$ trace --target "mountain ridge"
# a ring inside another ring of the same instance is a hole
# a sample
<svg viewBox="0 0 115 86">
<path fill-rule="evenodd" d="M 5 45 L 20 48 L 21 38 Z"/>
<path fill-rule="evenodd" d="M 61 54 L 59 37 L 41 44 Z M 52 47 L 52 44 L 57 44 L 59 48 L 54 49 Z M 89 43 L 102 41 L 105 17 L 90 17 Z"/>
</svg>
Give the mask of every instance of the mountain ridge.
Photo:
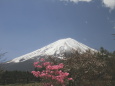
<svg viewBox="0 0 115 86">
<path fill-rule="evenodd" d="M 73 52 L 74 51 L 78 51 L 80 53 L 87 52 L 85 51 L 90 50 L 94 52 L 96 51 L 96 50 L 85 45 L 71 38 L 67 38 L 65 39 L 61 39 L 48 45 L 44 46 L 44 47 L 34 51 L 18 57 L 13 59 L 14 60 L 11 60 L 7 62 L 6 62 L 4 66 L 6 70 L 20 70 L 24 71 L 22 70 L 30 71 L 34 69 L 33 64 L 34 62 L 39 61 L 39 60 L 41 57 L 46 58 L 48 56 L 52 56 L 56 57 L 60 59 L 63 59 L 65 53 L 67 55 L 65 56 L 70 56 Z"/>
<path fill-rule="evenodd" d="M 13 62 L 16 63 L 28 60 L 29 59 L 31 59 L 37 56 L 52 55 L 56 54 L 60 54 L 60 53 L 72 50 L 72 49 L 76 51 L 77 50 L 79 50 L 79 52 L 84 52 L 89 49 L 93 51 L 96 51 L 94 49 L 87 46 L 71 38 L 67 38 L 65 39 L 61 39 L 57 41 L 45 46 L 42 48 L 36 50 L 32 52 L 26 54 L 13 59 L 13 60 L 8 61 L 7 63 Z"/>
</svg>

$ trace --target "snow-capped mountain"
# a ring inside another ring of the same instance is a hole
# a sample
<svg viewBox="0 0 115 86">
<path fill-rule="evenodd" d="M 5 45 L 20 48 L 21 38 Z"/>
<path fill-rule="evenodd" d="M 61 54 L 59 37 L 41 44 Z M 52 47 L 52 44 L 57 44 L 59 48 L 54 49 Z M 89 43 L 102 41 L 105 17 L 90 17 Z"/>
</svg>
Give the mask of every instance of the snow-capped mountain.
<svg viewBox="0 0 115 86">
<path fill-rule="evenodd" d="M 86 51 L 87 50 L 96 51 L 96 50 L 89 47 L 71 38 L 65 38 L 67 39 L 62 39 L 48 45 L 42 48 L 29 53 L 16 58 L 12 60 L 7 62 L 6 64 L 9 64 L 7 68 L 8 69 L 9 69 L 8 67 L 12 66 L 12 68 L 14 64 L 15 65 L 22 64 L 20 65 L 24 64 L 23 66 L 26 64 L 24 63 L 28 63 L 28 66 L 31 62 L 31 64 L 37 60 L 39 60 L 39 58 L 43 56 L 52 55 L 56 56 L 60 58 L 61 57 L 63 57 L 63 54 L 66 53 L 71 53 L 73 51 L 79 51 L 77 52 L 82 53 Z"/>
<path fill-rule="evenodd" d="M 16 58 L 6 63 L 11 63 L 12 62 L 16 63 L 25 61 L 29 59 L 31 59 L 37 56 L 52 55 L 61 55 L 66 52 L 71 52 L 73 50 L 78 50 L 80 52 L 86 52 L 84 51 L 91 49 L 89 50 L 95 51 L 95 50 L 77 41 L 71 38 L 65 38 L 67 39 L 62 39 L 57 41 L 42 48 L 32 52 L 24 55 Z"/>
</svg>

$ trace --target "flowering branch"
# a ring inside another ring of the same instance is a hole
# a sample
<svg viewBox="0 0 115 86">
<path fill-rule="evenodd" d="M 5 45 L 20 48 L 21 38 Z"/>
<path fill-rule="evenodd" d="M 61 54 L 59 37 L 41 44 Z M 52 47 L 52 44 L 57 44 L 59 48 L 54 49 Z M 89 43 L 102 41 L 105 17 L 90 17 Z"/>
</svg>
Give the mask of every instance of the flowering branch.
<svg viewBox="0 0 115 86">
<path fill-rule="evenodd" d="M 42 72 L 38 71 L 32 71 L 32 74 L 36 77 L 40 77 L 45 81 L 45 80 L 49 82 L 47 83 L 46 81 L 44 84 L 44 86 L 55 86 L 53 85 L 57 86 L 58 83 L 58 86 L 65 86 L 65 81 L 72 80 L 74 80 L 72 78 L 68 78 L 69 73 L 65 72 L 64 73 L 61 69 L 65 66 L 63 65 L 65 64 L 61 63 L 57 65 L 54 65 L 50 62 L 45 62 L 45 59 L 41 58 L 43 59 L 40 59 L 40 62 L 34 62 L 34 67 L 41 69 L 39 68 L 45 68 L 45 70 L 40 71 Z"/>
</svg>

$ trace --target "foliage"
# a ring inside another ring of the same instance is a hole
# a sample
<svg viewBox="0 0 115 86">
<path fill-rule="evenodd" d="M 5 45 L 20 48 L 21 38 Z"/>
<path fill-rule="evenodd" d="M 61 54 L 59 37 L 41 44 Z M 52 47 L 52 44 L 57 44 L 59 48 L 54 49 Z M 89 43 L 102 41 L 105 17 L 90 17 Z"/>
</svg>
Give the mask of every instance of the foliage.
<svg viewBox="0 0 115 86">
<path fill-rule="evenodd" d="M 1 77 L 4 71 L 2 65 L 3 56 L 7 53 L 0 53 L 0 80 L 1 78 Z"/>
<path fill-rule="evenodd" d="M 73 52 L 75 53 L 70 57 L 65 59 L 63 62 L 65 65 L 65 70 L 69 72 L 71 76 L 74 80 L 75 81 L 68 85 L 71 86 L 78 86 L 76 85 L 81 86 L 101 86 L 98 82 L 103 81 L 100 83 L 103 83 L 102 86 L 106 86 L 108 83 L 109 85 L 110 86 L 114 86 L 115 84 L 115 82 L 112 81 L 115 81 L 115 54 L 111 53 L 105 49 L 103 48 L 101 48 L 99 52 L 93 53 L 91 51 L 87 51 L 87 52 L 81 54 L 77 52 Z M 106 85 L 103 85 L 105 84 L 106 82 Z"/>
</svg>

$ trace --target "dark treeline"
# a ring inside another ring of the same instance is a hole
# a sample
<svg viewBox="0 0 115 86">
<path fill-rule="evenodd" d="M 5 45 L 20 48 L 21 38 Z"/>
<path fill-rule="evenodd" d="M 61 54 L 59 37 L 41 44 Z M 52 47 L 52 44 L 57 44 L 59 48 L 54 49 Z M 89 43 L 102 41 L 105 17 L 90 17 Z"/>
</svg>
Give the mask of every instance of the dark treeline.
<svg viewBox="0 0 115 86">
<path fill-rule="evenodd" d="M 0 76 L 0 84 L 4 85 L 5 84 L 9 84 L 22 83 L 28 83 L 39 82 L 40 80 L 40 79 L 33 76 L 30 72 L 26 71 L 6 71 L 2 72 L 2 74 Z"/>
</svg>

